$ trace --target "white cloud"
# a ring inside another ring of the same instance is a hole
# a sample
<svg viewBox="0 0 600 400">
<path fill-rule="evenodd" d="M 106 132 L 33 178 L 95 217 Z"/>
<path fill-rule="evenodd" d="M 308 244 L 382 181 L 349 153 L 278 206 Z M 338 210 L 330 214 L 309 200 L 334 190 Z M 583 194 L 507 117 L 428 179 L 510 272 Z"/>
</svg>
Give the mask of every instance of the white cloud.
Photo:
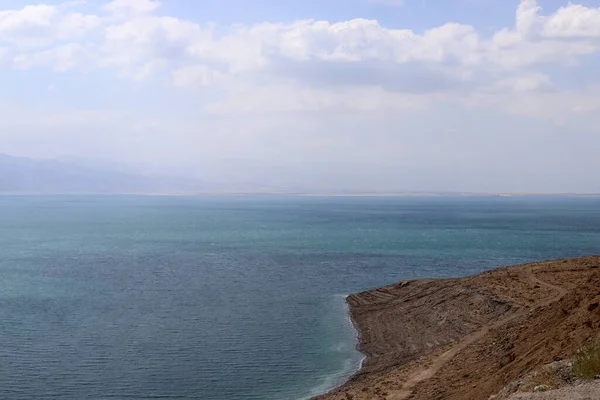
<svg viewBox="0 0 600 400">
<path fill-rule="evenodd" d="M 82 65 L 89 64 L 88 61 L 92 56 L 86 48 L 82 44 L 76 43 L 69 43 L 54 47 L 49 49 L 31 53 L 24 53 L 13 56 L 12 65 L 18 69 L 43 68 L 49 68 L 57 72 L 65 72 L 76 68 Z"/>
<path fill-rule="evenodd" d="M 199 65 L 195 66 L 190 66 L 177 69 L 172 73 L 172 82 L 173 86 L 183 88 L 192 88 L 198 86 L 210 86 L 219 83 L 224 77 L 222 73 L 203 65 Z"/>
<path fill-rule="evenodd" d="M 30 5 L 18 10 L 8 10 L 0 11 L 0 28 L 3 34 L 9 34 L 15 32 L 22 32 L 28 30 L 33 30 L 40 27 L 47 27 L 51 25 L 53 19 L 58 13 L 57 7 L 46 5 Z"/>
<path fill-rule="evenodd" d="M 514 27 L 506 27 L 486 36 L 470 25 L 449 23 L 418 33 L 411 30 L 385 27 L 377 21 L 361 18 L 338 22 L 303 20 L 287 23 L 264 23 L 215 28 L 212 24 L 194 22 L 158 14 L 161 2 L 149 0 L 113 0 L 102 7 L 109 13 L 87 14 L 77 11 L 78 5 L 60 6 L 38 5 L 0 12 L 0 65 L 21 69 L 47 68 L 60 72 L 81 68 L 108 71 L 122 78 L 143 81 L 159 79 L 173 87 L 201 91 L 208 86 L 218 87 L 223 97 L 202 104 L 205 110 L 217 114 L 241 112 L 245 113 L 317 111 L 338 112 L 349 110 L 364 113 L 377 113 L 424 110 L 429 106 L 454 101 L 475 104 L 481 99 L 483 104 L 516 113 L 514 97 L 527 95 L 533 104 L 547 104 L 546 114 L 551 116 L 560 105 L 573 112 L 592 110 L 572 92 L 567 103 L 556 100 L 565 89 L 555 83 L 545 67 L 572 68 L 586 55 L 598 53 L 600 49 L 600 9 L 570 4 L 547 16 L 534 0 L 523 0 L 516 10 Z M 540 115 L 544 109 L 523 105 L 521 110 L 534 109 L 530 115 Z M 584 93 L 581 98 L 590 100 L 590 93 Z M 495 95 L 501 101 L 489 100 Z"/>
<path fill-rule="evenodd" d="M 108 25 L 105 30 L 105 37 L 98 51 L 102 54 L 102 66 L 122 68 L 126 70 L 133 69 L 152 63 L 152 64 L 184 61 L 192 50 L 193 44 L 199 40 L 210 40 L 210 36 L 201 27 L 196 24 L 169 17 L 155 17 L 147 16 L 126 21 L 121 23 Z"/>
<path fill-rule="evenodd" d="M 161 5 L 160 1 L 150 0 L 114 0 L 103 7 L 108 11 L 122 16 L 124 15 L 131 14 L 136 15 L 150 13 L 158 9 Z"/>
<path fill-rule="evenodd" d="M 81 37 L 100 27 L 102 23 L 102 19 L 95 15 L 89 15 L 78 13 L 67 13 L 60 21 L 57 28 L 60 40 L 66 40 Z"/>
<path fill-rule="evenodd" d="M 410 30 L 384 28 L 377 21 L 362 19 L 333 23 L 325 21 L 301 21 L 285 24 L 268 23 L 231 28 L 224 34 L 216 35 L 212 26 L 169 17 L 148 15 L 160 6 L 160 2 L 148 0 L 115 0 L 104 6 L 108 10 L 116 12 L 126 11 L 129 16 L 117 21 L 97 15 L 88 15 L 53 6 L 27 6 L 19 10 L 0 11 L 0 45 L 11 44 L 11 53 L 22 54 L 30 46 L 50 48 L 84 42 L 90 51 L 95 51 L 100 67 L 121 68 L 125 73 L 141 69 L 158 71 L 162 68 L 178 69 L 200 65 L 214 70 L 213 63 L 222 73 L 237 74 L 265 71 L 296 79 L 316 79 L 320 69 L 327 77 L 340 73 L 337 82 L 352 85 L 355 79 L 366 79 L 376 73 L 397 71 L 396 76 L 409 76 L 412 70 L 427 71 L 427 80 L 431 80 L 432 74 L 440 76 L 441 91 L 452 79 L 457 84 L 469 85 L 480 76 L 497 69 L 513 70 L 533 67 L 541 63 L 576 63 L 579 56 L 598 52 L 600 35 L 600 9 L 569 5 L 548 16 L 543 16 L 535 0 L 523 0 L 517 9 L 515 28 L 504 28 L 490 38 L 483 37 L 472 26 L 450 23 L 418 34 Z M 348 67 L 353 71 L 345 83 L 342 76 Z M 97 36 L 100 27 L 104 33 L 103 37 Z M 94 39 L 88 36 L 95 32 Z M 376 81 L 381 86 L 386 82 Z"/>
<path fill-rule="evenodd" d="M 235 84 L 229 86 L 229 93 L 225 100 L 211 103 L 207 111 L 218 114 L 251 114 L 308 112 L 325 111 L 335 113 L 344 113 L 350 111 L 364 113 L 386 114 L 391 112 L 398 113 L 423 110 L 426 106 L 428 99 L 421 95 L 392 93 L 378 87 L 345 87 L 333 90 L 326 88 L 310 88 L 300 85 L 271 85 L 258 87 L 251 84 Z"/>
<path fill-rule="evenodd" d="M 581 5 L 569 4 L 568 6 L 560 8 L 555 14 L 546 19 L 542 32 L 543 37 L 558 38 L 587 38 L 600 39 L 600 8 L 588 8 Z"/>
<path fill-rule="evenodd" d="M 80 39 L 102 25 L 102 19 L 98 16 L 71 12 L 63 13 L 61 7 L 45 5 L 36 5 L 34 6 L 27 6 L 19 10 L 0 10 L 0 45 L 5 44 L 11 45 L 19 49 L 52 45 L 62 41 L 71 41 Z"/>
<path fill-rule="evenodd" d="M 566 6 L 559 8 L 554 14 L 547 16 L 541 15 L 542 8 L 538 5 L 536 0 L 522 0 L 517 10 L 516 17 L 516 32 L 525 37 L 533 39 L 600 39 L 600 8 L 592 8 L 570 3 Z"/>
<path fill-rule="evenodd" d="M 549 76 L 539 73 L 532 73 L 527 75 L 523 74 L 502 80 L 498 82 L 497 89 L 509 89 L 517 93 L 528 92 L 534 92 L 543 88 L 547 88 L 551 86 L 551 80 Z"/>
<path fill-rule="evenodd" d="M 466 102 L 469 106 L 503 110 L 511 114 L 537 118 L 547 119 L 556 123 L 562 124 L 571 119 L 577 120 L 587 115 L 598 123 L 598 111 L 600 111 L 600 85 L 593 85 L 583 90 L 548 90 L 539 92 L 530 89 L 537 84 L 534 77 L 533 82 L 511 82 L 512 89 L 518 95 L 513 95 L 506 91 L 492 91 L 485 93 L 479 93 L 469 98 Z M 546 83 L 542 77 L 542 85 Z"/>
</svg>

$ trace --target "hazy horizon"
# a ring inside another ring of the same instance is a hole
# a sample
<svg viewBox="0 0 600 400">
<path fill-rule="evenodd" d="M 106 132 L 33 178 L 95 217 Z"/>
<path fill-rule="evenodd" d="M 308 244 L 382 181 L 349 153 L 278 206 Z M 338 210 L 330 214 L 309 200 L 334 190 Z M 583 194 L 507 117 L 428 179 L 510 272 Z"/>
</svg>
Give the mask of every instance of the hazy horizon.
<svg viewBox="0 0 600 400">
<path fill-rule="evenodd" d="M 91 160 L 75 159 L 36 159 L 15 157 L 0 153 L 0 195 L 7 194 L 55 194 L 59 195 L 78 194 L 130 194 L 153 195 L 279 195 L 316 196 L 469 196 L 542 196 L 546 195 L 567 196 L 600 196 L 600 192 L 494 192 L 426 190 L 422 191 L 373 191 L 354 189 L 338 191 L 328 188 L 319 191 L 293 186 L 266 186 L 262 183 L 248 184 L 230 183 L 203 181 L 199 179 L 187 179 L 181 176 L 151 175 L 132 170 L 123 169 L 115 165 L 107 165 Z"/>
<path fill-rule="evenodd" d="M 164 2 L 152 0 L 93 0 L 85 2 L 0 0 L 0 153 L 15 157 L 58 160 L 84 174 L 91 169 L 108 174 L 86 183 L 114 189 L 113 178 L 126 187 L 140 186 L 139 176 L 152 177 L 151 187 L 201 186 L 203 191 L 298 191 L 308 193 L 346 193 L 353 192 L 600 193 L 600 135 L 600 5 L 597 1 L 515 0 L 500 2 L 488 0 L 450 0 L 441 4 L 419 0 L 286 1 L 275 7 L 264 1 L 221 0 Z M 13 169 L 0 170 L 3 181 L 19 180 Z M 71 179 L 65 170 L 52 176 L 58 182 Z M 132 181 L 120 181 L 116 174 L 126 174 Z M 175 185 L 162 179 L 182 179 Z"/>
</svg>

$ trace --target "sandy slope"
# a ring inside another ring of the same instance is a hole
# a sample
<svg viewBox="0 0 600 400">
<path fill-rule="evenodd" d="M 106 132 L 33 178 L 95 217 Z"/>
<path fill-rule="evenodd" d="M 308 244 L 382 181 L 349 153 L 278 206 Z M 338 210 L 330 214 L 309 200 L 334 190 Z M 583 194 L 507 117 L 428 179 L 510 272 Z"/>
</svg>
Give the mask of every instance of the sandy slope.
<svg viewBox="0 0 600 400">
<path fill-rule="evenodd" d="M 455 279 L 410 281 L 350 296 L 348 301 L 353 319 L 360 334 L 360 348 L 367 356 L 363 369 L 344 386 L 317 399 L 321 400 L 346 399 L 486 399 L 512 381 L 542 365 L 572 355 L 581 344 L 600 331 L 600 307 L 593 306 L 600 301 L 600 256 L 579 259 L 544 262 L 498 269 L 471 277 Z"/>
</svg>

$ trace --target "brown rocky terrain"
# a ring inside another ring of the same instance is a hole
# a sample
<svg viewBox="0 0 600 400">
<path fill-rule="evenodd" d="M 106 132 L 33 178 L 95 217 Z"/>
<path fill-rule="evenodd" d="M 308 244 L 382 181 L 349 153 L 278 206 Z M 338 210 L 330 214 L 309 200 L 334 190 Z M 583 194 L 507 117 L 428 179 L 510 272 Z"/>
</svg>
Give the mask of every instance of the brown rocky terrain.
<svg viewBox="0 0 600 400">
<path fill-rule="evenodd" d="M 490 397 L 489 400 L 571 400 L 575 399 L 584 400 L 596 400 L 600 399 L 600 380 L 586 381 L 579 379 L 573 371 L 572 362 L 565 360 L 564 360 L 545 365 L 511 383 L 506 386 L 496 395 Z"/>
<path fill-rule="evenodd" d="M 583 344 L 600 333 L 600 257 L 586 257 L 577 259 L 549 261 L 503 268 L 464 278 L 409 281 L 349 296 L 348 301 L 352 318 L 359 332 L 359 349 L 367 356 L 362 369 L 345 385 L 316 399 L 320 400 L 379 399 L 401 400 L 406 399 L 423 400 L 446 399 L 452 400 L 487 399 L 503 390 L 507 398 L 527 398 L 511 392 L 511 383 L 547 364 L 571 357 Z M 591 384 L 578 389 L 584 392 L 599 389 L 594 398 L 600 399 L 600 385 Z M 514 385 L 514 393 L 525 388 Z M 582 399 L 589 397 L 555 397 Z"/>
</svg>

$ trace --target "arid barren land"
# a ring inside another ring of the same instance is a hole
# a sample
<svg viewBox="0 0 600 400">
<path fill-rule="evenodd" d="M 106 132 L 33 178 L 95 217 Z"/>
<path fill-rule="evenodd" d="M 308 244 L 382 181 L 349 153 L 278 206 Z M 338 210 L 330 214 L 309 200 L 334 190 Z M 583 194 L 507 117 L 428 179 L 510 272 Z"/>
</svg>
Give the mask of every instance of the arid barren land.
<svg viewBox="0 0 600 400">
<path fill-rule="evenodd" d="M 540 262 L 497 269 L 466 278 L 407 281 L 349 296 L 348 301 L 352 318 L 359 333 L 359 348 L 366 356 L 362 369 L 345 385 L 316 399 L 320 400 L 365 399 L 416 400 L 451 399 L 456 400 L 487 399 L 505 389 L 506 396 L 517 395 L 506 391 L 506 386 L 547 364 L 570 358 L 585 343 L 600 333 L 600 256 Z M 514 391 L 519 391 L 519 385 L 514 385 Z"/>
</svg>

